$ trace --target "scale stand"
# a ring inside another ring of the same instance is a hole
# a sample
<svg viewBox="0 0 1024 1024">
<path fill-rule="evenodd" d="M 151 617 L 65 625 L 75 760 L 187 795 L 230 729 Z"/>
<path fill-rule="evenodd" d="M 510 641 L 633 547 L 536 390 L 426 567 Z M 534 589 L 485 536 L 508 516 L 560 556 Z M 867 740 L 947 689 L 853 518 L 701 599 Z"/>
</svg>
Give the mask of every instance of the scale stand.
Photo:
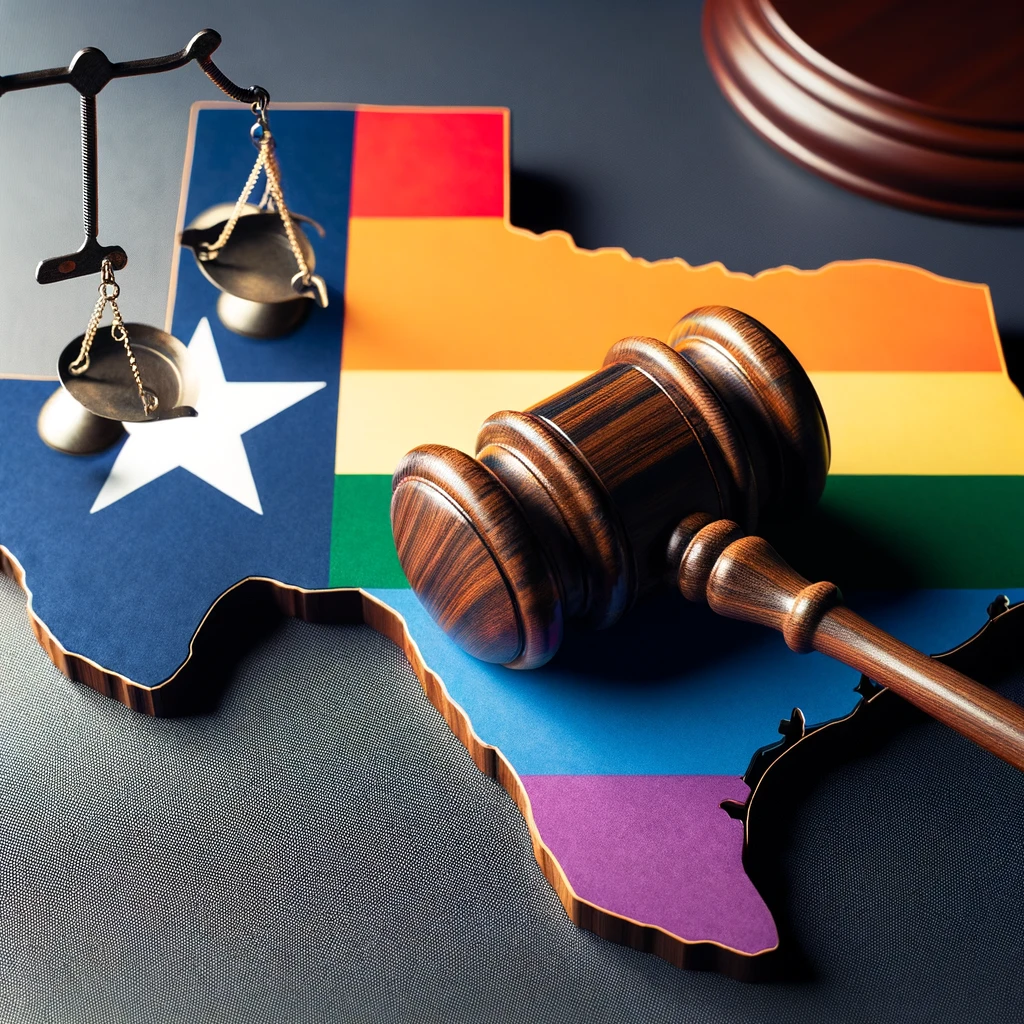
<svg viewBox="0 0 1024 1024">
<path fill-rule="evenodd" d="M 124 421 L 145 422 L 195 415 L 196 386 L 188 367 L 187 351 L 178 339 L 152 326 L 123 323 L 117 305 L 118 288 L 113 273 L 127 267 L 127 254 L 120 245 L 101 245 L 99 236 L 96 96 L 111 80 L 174 70 L 195 60 L 211 81 L 234 101 L 249 104 L 264 126 L 269 95 L 262 87 L 239 88 L 214 63 L 211 56 L 223 40 L 215 30 L 206 29 L 196 34 L 181 52 L 164 56 L 113 64 L 98 48 L 81 49 L 67 67 L 0 76 L 0 94 L 51 85 L 70 84 L 81 96 L 84 241 L 76 251 L 42 260 L 36 268 L 36 280 L 41 285 L 102 272 L 101 296 L 86 332 L 63 350 L 58 366 L 62 387 L 43 405 L 38 425 L 41 438 L 52 447 L 71 454 L 86 454 L 106 449 L 122 435 Z M 309 256 L 299 263 L 303 288 L 327 295 L 322 280 L 312 275 L 312 251 L 306 240 Z M 99 319 L 108 303 L 113 308 L 114 324 L 100 329 Z M 304 297 L 297 287 L 291 298 Z"/>
</svg>

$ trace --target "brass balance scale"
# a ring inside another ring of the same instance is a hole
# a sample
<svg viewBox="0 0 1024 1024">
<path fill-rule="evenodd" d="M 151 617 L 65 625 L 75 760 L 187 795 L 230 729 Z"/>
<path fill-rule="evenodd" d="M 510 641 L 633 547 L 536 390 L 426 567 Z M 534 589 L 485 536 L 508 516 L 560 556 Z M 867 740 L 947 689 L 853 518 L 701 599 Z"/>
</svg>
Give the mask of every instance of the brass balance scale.
<svg viewBox="0 0 1024 1024">
<path fill-rule="evenodd" d="M 249 105 L 256 120 L 249 133 L 258 155 L 237 202 L 220 204 L 201 213 L 183 232 L 179 242 L 192 250 L 203 275 L 221 291 L 217 307 L 219 318 L 228 329 L 254 338 L 278 338 L 298 328 L 313 305 L 328 306 L 325 281 L 315 273 L 315 254 L 309 238 L 296 222 L 307 222 L 323 237 L 323 229 L 309 218 L 290 212 L 285 200 L 274 140 L 267 116 L 270 96 L 262 87 L 239 88 L 216 67 L 211 56 L 222 41 L 218 33 L 209 29 L 199 32 L 178 54 L 114 64 L 97 48 L 79 50 L 68 67 L 0 77 L 0 94 L 48 85 L 71 84 L 81 95 L 81 120 L 85 241 L 76 252 L 41 261 L 35 277 L 41 285 L 97 273 L 101 275 L 98 299 L 85 332 L 66 347 L 58 359 L 59 389 L 45 402 L 38 419 L 39 435 L 48 446 L 69 454 L 89 454 L 105 450 L 122 436 L 124 423 L 144 423 L 197 415 L 198 382 L 190 367 L 187 349 L 177 338 L 151 325 L 124 322 L 117 302 L 121 291 L 114 275 L 128 265 L 124 248 L 99 244 L 96 96 L 113 79 L 173 70 L 195 60 L 212 82 L 233 100 Z M 263 197 L 256 205 L 249 201 L 261 176 L 267 180 Z M 113 318 L 109 327 L 100 324 L 108 304 Z"/>
</svg>

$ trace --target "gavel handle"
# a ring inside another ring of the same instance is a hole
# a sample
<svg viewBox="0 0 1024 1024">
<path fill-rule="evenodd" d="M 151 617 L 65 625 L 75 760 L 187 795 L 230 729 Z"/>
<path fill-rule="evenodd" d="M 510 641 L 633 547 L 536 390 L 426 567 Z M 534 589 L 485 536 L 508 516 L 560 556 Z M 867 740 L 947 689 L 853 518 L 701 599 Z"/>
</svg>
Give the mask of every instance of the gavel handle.
<svg viewBox="0 0 1024 1024">
<path fill-rule="evenodd" d="M 745 535 L 735 523 L 698 515 L 684 521 L 677 530 L 670 550 L 678 561 L 678 586 L 686 597 L 695 601 L 706 599 L 711 608 L 721 615 L 780 629 L 791 649 L 798 652 L 819 651 L 855 669 L 904 697 L 922 710 L 1019 769 L 1024 769 L 1024 709 L 949 667 L 905 645 L 843 606 L 839 589 L 830 583 L 810 583 L 793 570 L 764 539 Z"/>
</svg>

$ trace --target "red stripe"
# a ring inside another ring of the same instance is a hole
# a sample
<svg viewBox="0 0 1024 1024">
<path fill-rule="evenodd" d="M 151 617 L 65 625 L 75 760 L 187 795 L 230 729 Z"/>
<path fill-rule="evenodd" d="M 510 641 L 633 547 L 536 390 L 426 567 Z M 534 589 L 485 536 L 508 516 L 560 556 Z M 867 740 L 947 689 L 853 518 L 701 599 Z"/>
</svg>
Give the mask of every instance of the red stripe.
<svg viewBox="0 0 1024 1024">
<path fill-rule="evenodd" d="M 356 116 L 350 215 L 369 217 L 501 217 L 505 215 L 505 159 L 506 111 L 404 111 L 358 110 Z"/>
</svg>

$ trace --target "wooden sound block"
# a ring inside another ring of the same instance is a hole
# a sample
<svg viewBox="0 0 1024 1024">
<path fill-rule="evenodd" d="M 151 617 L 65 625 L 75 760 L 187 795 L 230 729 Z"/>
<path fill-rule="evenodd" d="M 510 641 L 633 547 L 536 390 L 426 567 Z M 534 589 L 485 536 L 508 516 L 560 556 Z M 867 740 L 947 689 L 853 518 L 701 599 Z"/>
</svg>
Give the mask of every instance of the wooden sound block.
<svg viewBox="0 0 1024 1024">
<path fill-rule="evenodd" d="M 927 213 L 956 218 L 1016 222 L 1024 220 L 1024 10 L 1018 0 L 982 0 L 968 5 L 930 0 L 841 0 L 827 4 L 804 0 L 706 0 L 703 25 L 704 48 L 713 73 L 730 102 L 754 129 L 793 159 L 829 179 L 872 198 Z"/>
</svg>

